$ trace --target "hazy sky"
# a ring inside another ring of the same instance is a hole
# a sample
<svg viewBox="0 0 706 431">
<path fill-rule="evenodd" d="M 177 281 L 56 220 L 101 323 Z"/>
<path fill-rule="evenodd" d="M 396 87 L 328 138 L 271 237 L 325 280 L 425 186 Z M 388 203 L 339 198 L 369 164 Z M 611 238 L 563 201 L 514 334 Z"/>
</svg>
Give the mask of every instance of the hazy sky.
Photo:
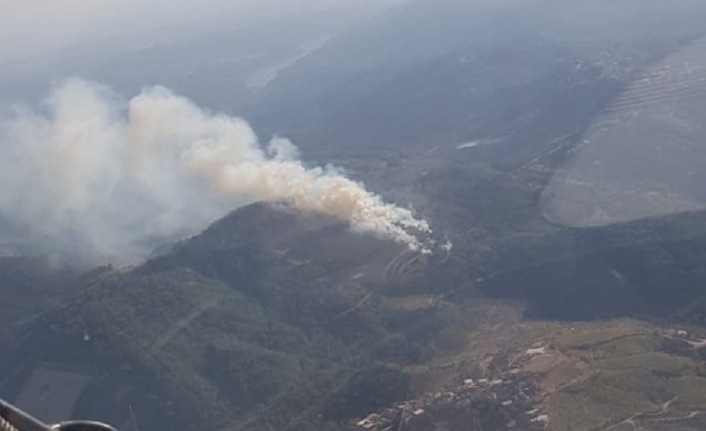
<svg viewBox="0 0 706 431">
<path fill-rule="evenodd" d="M 343 7 L 370 8 L 396 3 L 401 0 L 358 0 L 354 2 L 338 0 L 117 0 L 0 0 L 0 61 L 20 57 L 33 56 L 43 51 L 86 41 L 107 40 L 112 37 L 137 37 L 177 26 L 183 31 L 191 31 L 209 28 L 209 24 L 227 17 L 237 23 L 245 23 L 265 17 L 276 15 L 297 15 L 309 13 L 318 9 Z"/>
</svg>

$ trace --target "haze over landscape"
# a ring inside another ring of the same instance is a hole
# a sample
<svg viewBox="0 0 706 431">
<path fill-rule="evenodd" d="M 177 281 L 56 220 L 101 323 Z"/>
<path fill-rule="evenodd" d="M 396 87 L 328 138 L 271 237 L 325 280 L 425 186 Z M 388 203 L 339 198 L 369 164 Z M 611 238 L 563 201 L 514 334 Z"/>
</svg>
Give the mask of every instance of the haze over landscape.
<svg viewBox="0 0 706 431">
<path fill-rule="evenodd" d="M 706 292 L 706 129 L 706 1 L 622 0 L 583 2 L 569 0 L 203 1 L 118 1 L 0 2 L 0 294 L 0 365 L 0 395 L 49 423 L 80 417 L 110 422 L 122 430 L 525 430 L 697 430 L 706 428 Z"/>
</svg>

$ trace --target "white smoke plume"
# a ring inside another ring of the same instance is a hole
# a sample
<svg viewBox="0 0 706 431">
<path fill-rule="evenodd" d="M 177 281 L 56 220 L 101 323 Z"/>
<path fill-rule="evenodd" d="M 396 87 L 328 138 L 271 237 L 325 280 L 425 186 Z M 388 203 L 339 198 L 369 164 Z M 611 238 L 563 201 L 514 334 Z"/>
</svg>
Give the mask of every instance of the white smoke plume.
<svg viewBox="0 0 706 431">
<path fill-rule="evenodd" d="M 286 139 L 276 138 L 263 148 L 245 120 L 206 112 L 187 100 L 162 87 L 149 88 L 127 102 L 106 87 L 80 80 L 70 80 L 54 90 L 38 109 L 18 108 L 13 116 L 0 124 L 0 215 L 29 240 L 54 253 L 73 253 L 72 259 L 87 262 L 109 259 L 128 262 L 143 258 L 157 242 L 195 233 L 237 206 L 256 201 L 287 201 L 300 209 L 327 213 L 349 222 L 354 230 L 391 238 L 415 248 L 422 247 L 413 233 L 430 232 L 427 223 L 414 217 L 411 211 L 388 203 L 331 167 L 306 168 L 299 159 L 297 148 Z"/>
</svg>

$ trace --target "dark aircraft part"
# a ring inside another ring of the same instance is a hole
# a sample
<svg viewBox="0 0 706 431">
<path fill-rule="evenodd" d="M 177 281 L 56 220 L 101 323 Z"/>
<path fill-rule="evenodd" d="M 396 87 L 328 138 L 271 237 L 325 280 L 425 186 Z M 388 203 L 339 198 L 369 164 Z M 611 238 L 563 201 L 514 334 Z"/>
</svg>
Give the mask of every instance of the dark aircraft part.
<svg viewBox="0 0 706 431">
<path fill-rule="evenodd" d="M 72 421 L 68 422 L 65 422 L 52 426 L 52 430 L 65 431 L 117 431 L 113 428 L 105 424 L 97 422 L 87 421 Z"/>
<path fill-rule="evenodd" d="M 14 406 L 0 399 L 0 431 L 116 431 L 115 429 L 102 423 L 86 421 L 71 421 L 49 426 L 45 424 Z"/>
</svg>

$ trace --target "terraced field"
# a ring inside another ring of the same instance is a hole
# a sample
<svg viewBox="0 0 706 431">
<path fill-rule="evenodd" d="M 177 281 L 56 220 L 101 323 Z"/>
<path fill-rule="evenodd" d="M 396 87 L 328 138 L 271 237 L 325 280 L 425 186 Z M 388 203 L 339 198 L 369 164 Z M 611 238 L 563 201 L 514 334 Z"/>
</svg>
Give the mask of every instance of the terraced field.
<svg viewBox="0 0 706 431">
<path fill-rule="evenodd" d="M 351 425 L 351 429 L 370 429 L 378 431 L 393 429 L 411 431 L 428 429 L 430 423 L 439 426 L 450 417 L 464 417 L 470 421 L 470 429 L 484 429 L 481 424 L 492 424 L 490 429 L 533 429 L 594 431 L 621 430 L 700 430 L 706 426 L 706 368 L 703 363 L 703 334 L 682 329 L 668 328 L 634 320 L 617 320 L 608 322 L 564 324 L 536 321 L 517 321 L 510 323 L 505 319 L 514 312 L 501 304 L 474 305 L 475 311 L 485 310 L 486 323 L 469 334 L 468 351 L 422 366 L 409 367 L 408 371 L 416 378 L 419 396 L 389 409 L 376 413 Z M 484 400 L 490 407 L 468 417 L 468 399 Z M 443 407 L 445 415 L 434 415 Z"/>
</svg>

